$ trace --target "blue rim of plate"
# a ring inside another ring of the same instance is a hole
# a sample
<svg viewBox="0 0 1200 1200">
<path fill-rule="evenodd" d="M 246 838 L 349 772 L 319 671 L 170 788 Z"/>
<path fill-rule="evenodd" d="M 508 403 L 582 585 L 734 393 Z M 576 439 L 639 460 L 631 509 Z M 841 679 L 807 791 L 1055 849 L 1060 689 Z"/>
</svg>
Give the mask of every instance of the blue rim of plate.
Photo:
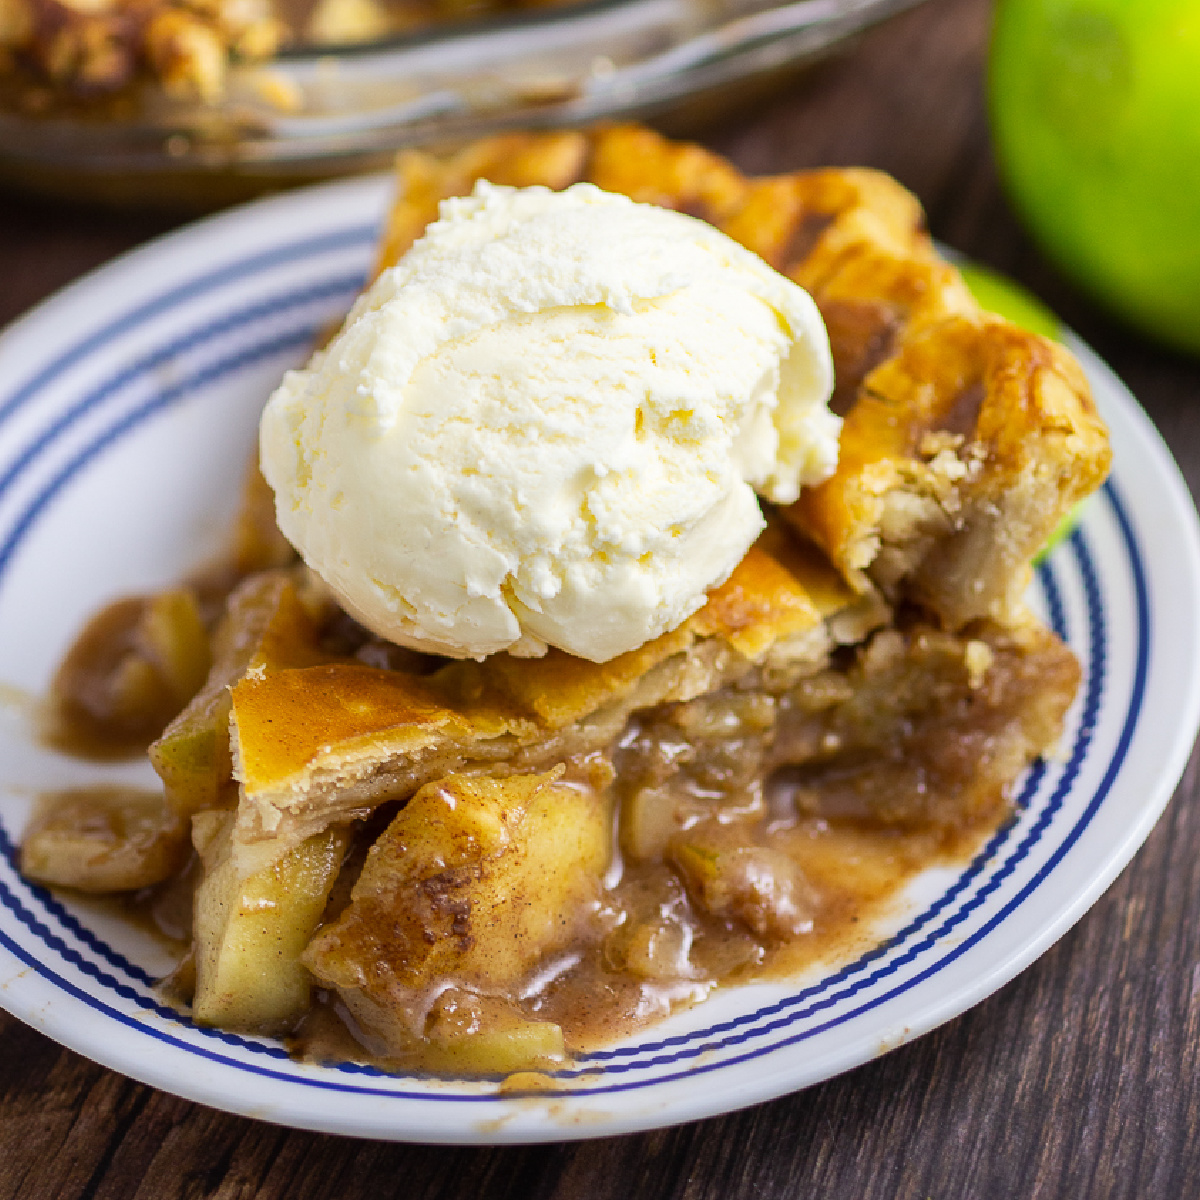
<svg viewBox="0 0 1200 1200">
<path fill-rule="evenodd" d="M 1100 781 L 1081 814 L 1032 877 L 979 929 L 887 990 L 815 1024 L 801 1024 L 890 977 L 941 942 L 987 900 L 1042 841 L 1087 758 L 1104 687 L 1108 645 L 1101 586 L 1085 530 L 1080 527 L 1037 573 L 1051 627 L 1069 641 L 1057 570 L 1070 554 L 1086 603 L 1086 666 L 1082 711 L 1066 763 L 1047 795 L 1042 794 L 1050 778 L 1043 762 L 1032 766 L 1014 810 L 950 886 L 897 933 L 836 971 L 778 1001 L 698 1030 L 579 1055 L 575 1066 L 553 1073 L 560 1081 L 603 1078 L 604 1082 L 569 1088 L 571 1096 L 591 1096 L 656 1085 L 768 1055 L 854 1019 L 913 988 L 958 959 L 1029 898 L 1081 836 L 1107 796 L 1127 754 L 1143 704 L 1150 651 L 1150 611 L 1146 574 L 1131 522 L 1116 483 L 1110 480 L 1101 492 L 1116 521 L 1132 580 L 1137 622 L 1133 684 L 1121 731 Z M 209 1044 L 198 1045 L 114 1008 L 35 958 L 0 928 L 0 945 L 39 975 L 94 1011 L 173 1047 L 241 1071 L 314 1087 L 396 1099 L 454 1101 L 494 1101 L 492 1092 L 406 1091 L 351 1082 L 347 1075 L 397 1081 L 398 1077 L 355 1063 L 330 1064 L 318 1077 L 228 1056 L 217 1049 L 221 1044 L 259 1059 L 292 1062 L 281 1045 L 198 1026 L 149 994 L 154 978 L 99 939 L 44 888 L 25 884 L 27 896 L 94 958 L 89 959 L 55 933 L 1 880 L 0 906 L 51 949 L 110 992 Z M 0 500 L 55 442 L 85 418 L 116 408 L 122 389 L 185 347 L 191 352 L 259 319 L 285 315 L 314 301 L 350 302 L 361 284 L 362 274 L 341 272 L 257 301 L 180 334 L 111 375 L 30 436 L 0 476 Z M 106 449 L 139 426 L 208 385 L 257 362 L 295 352 L 311 342 L 318 328 L 300 311 L 290 326 L 217 358 L 114 418 L 69 458 L 0 533 L 0 588 L 16 549 L 57 495 Z M 0 439 L 10 418 L 34 403 L 45 388 L 92 353 L 151 318 L 227 284 L 334 249 L 374 246 L 376 227 L 359 224 L 247 256 L 200 275 L 132 309 L 72 345 L 0 403 Z M 695 1060 L 776 1034 L 785 1036 L 711 1062 Z M 0 824 L 0 856 L 16 872 L 16 848 Z M 677 1067 L 691 1064 L 670 1074 L 623 1080 L 617 1077 L 650 1068 Z M 1037 804 L 1037 817 L 1018 839 L 1019 813 Z M 97 960 L 123 976 L 115 979 Z"/>
</svg>

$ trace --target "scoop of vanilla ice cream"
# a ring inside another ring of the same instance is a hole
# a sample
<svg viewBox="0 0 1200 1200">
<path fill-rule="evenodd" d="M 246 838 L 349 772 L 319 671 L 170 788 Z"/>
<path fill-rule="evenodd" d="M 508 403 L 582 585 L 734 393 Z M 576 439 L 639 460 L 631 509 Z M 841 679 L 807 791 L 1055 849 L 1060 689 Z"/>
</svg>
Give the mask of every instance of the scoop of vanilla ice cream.
<svg viewBox="0 0 1200 1200">
<path fill-rule="evenodd" d="M 279 527 L 357 619 L 386 640 L 455 657 L 542 653 L 550 646 L 604 662 L 679 625 L 736 566 L 765 524 L 754 492 L 783 504 L 834 470 L 840 420 L 826 409 L 833 369 L 824 327 L 811 297 L 755 256 L 701 221 L 578 184 L 562 193 L 479 184 L 472 196 L 446 201 L 424 237 L 361 297 L 337 338 L 304 369 L 290 372 L 268 403 L 261 424 L 261 463 L 276 495 Z"/>
</svg>

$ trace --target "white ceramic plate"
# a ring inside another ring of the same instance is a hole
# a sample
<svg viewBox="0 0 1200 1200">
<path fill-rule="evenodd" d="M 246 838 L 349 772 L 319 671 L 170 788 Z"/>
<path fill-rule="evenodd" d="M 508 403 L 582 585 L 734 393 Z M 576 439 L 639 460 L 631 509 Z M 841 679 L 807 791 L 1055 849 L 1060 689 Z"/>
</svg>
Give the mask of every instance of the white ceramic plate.
<svg viewBox="0 0 1200 1200">
<path fill-rule="evenodd" d="M 54 756 L 32 740 L 23 696 L 40 694 L 80 622 L 107 599 L 171 582 L 220 548 L 262 401 L 284 368 L 302 359 L 315 331 L 350 304 L 367 268 L 388 185 L 371 180 L 312 189 L 218 216 L 131 254 L 44 304 L 0 337 L 0 676 L 10 701 L 0 712 L 0 1004 L 49 1036 L 114 1069 L 200 1102 L 281 1123 L 361 1136 L 447 1142 L 527 1141 L 614 1134 L 707 1116 L 780 1095 L 843 1071 L 928 1030 L 978 1002 L 1036 958 L 1096 900 L 1147 835 L 1181 774 L 1200 716 L 1196 612 L 1200 611 L 1200 548 L 1195 511 L 1172 460 L 1132 398 L 1094 355 L 1076 344 L 1113 434 L 1116 470 L 1077 531 L 1039 572 L 1035 601 L 1085 664 L 1085 680 L 1058 757 L 1030 771 L 1013 818 L 960 870 L 929 871 L 905 894 L 876 950 L 788 983 L 730 989 L 634 1039 L 579 1059 L 549 1095 L 504 1097 L 489 1083 L 389 1076 L 361 1066 L 321 1067 L 294 1063 L 275 1042 L 194 1027 L 158 1001 L 152 981 L 170 965 L 152 941 L 96 910 L 57 898 L 17 876 L 14 850 L 34 795 L 42 789 L 116 780 L 155 782 L 145 764 L 98 766 Z"/>
</svg>

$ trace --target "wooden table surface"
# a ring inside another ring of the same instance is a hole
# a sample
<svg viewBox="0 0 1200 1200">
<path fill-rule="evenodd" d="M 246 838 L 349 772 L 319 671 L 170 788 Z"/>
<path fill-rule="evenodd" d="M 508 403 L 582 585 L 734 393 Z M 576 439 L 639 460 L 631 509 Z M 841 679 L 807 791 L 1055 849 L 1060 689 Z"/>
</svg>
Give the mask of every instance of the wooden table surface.
<svg viewBox="0 0 1200 1200">
<path fill-rule="evenodd" d="M 1187 1197 L 1200 1195 L 1200 782 L 1194 756 L 1170 808 L 1132 864 L 1085 918 L 1033 967 L 978 1007 L 931 1034 L 821 1086 L 733 1115 L 646 1135 L 526 1148 L 445 1149 L 359 1141 L 289 1130 L 213 1111 L 128 1080 L 65 1050 L 0 1012 L 0 1198 L 200 1198 L 504 1197 L 519 1200 L 685 1197 L 689 1200 L 810 1196 L 888 1200 L 958 1197 Z M 1194 492 L 1200 483 L 1200 364 L 1162 350 L 1114 325 L 1058 279 L 1017 225 L 999 190 L 987 135 L 981 83 L 989 0 L 929 0 L 753 114 L 702 132 L 702 139 L 754 173 L 831 164 L 866 164 L 890 171 L 921 196 L 935 236 L 1030 285 L 1090 341 L 1138 396 L 1172 448 Z M 93 266 L 179 223 L 170 217 L 104 215 L 0 195 L 0 325 Z"/>
</svg>

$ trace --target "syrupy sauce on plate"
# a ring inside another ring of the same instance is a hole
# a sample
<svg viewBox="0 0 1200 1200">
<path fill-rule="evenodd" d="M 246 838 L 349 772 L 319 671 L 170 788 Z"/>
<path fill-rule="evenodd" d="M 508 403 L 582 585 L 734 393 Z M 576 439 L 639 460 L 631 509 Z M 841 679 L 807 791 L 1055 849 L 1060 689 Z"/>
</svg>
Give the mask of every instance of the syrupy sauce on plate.
<svg viewBox="0 0 1200 1200">
<path fill-rule="evenodd" d="M 904 886 L 924 868 L 965 862 L 995 822 L 953 833 L 899 831 L 810 817 L 759 821 L 755 839 L 787 855 L 811 887 L 812 925 L 790 936 L 760 938 L 739 921 L 717 920 L 694 907 L 676 876 L 662 863 L 615 863 L 587 936 L 553 956 L 523 986 L 517 1002 L 526 1015 L 561 1025 L 569 1052 L 583 1053 L 609 1045 L 709 996 L 717 986 L 793 978 L 819 964 L 831 968 L 875 946 Z M 200 874 L 194 854 L 184 869 L 162 884 L 112 896 L 71 894 L 81 908 L 126 921 L 183 965 L 160 985 L 164 998 L 187 1012 L 192 895 Z M 424 1069 L 420 1051 L 398 1057 L 360 1027 L 334 992 L 317 988 L 310 1009 L 287 1042 L 296 1057 L 315 1062 L 360 1061 L 398 1072 Z M 656 941 L 643 956 L 661 959 L 659 978 L 631 972 L 620 962 L 622 935 L 646 922 L 655 927 Z M 327 911 L 330 918 L 343 908 L 371 838 L 357 838 Z M 46 801 L 94 802 L 100 808 L 112 802 L 112 788 L 98 788 L 46 795 Z"/>
<path fill-rule="evenodd" d="M 811 888 L 812 924 L 789 936 L 758 936 L 741 921 L 715 919 L 692 904 L 675 874 L 663 863 L 618 864 L 583 938 L 545 961 L 515 997 L 524 1015 L 561 1025 L 568 1052 L 583 1053 L 608 1046 L 708 997 L 716 987 L 796 977 L 819 966 L 830 970 L 877 945 L 897 914 L 897 901 L 905 885 L 924 868 L 959 865 L 970 857 L 995 821 L 957 832 L 902 832 L 851 822 L 832 823 L 818 818 L 762 819 L 755 832 L 756 840 L 782 853 L 799 868 Z M 311 1010 L 288 1042 L 294 1055 L 311 1062 L 360 1061 L 391 1071 L 420 1071 L 428 1067 L 419 1051 L 397 1056 L 358 1024 L 334 991 L 316 990 Z M 629 970 L 621 960 L 623 934 L 647 924 L 654 926 L 660 944 L 649 953 L 661 959 L 659 978 Z"/>
</svg>

